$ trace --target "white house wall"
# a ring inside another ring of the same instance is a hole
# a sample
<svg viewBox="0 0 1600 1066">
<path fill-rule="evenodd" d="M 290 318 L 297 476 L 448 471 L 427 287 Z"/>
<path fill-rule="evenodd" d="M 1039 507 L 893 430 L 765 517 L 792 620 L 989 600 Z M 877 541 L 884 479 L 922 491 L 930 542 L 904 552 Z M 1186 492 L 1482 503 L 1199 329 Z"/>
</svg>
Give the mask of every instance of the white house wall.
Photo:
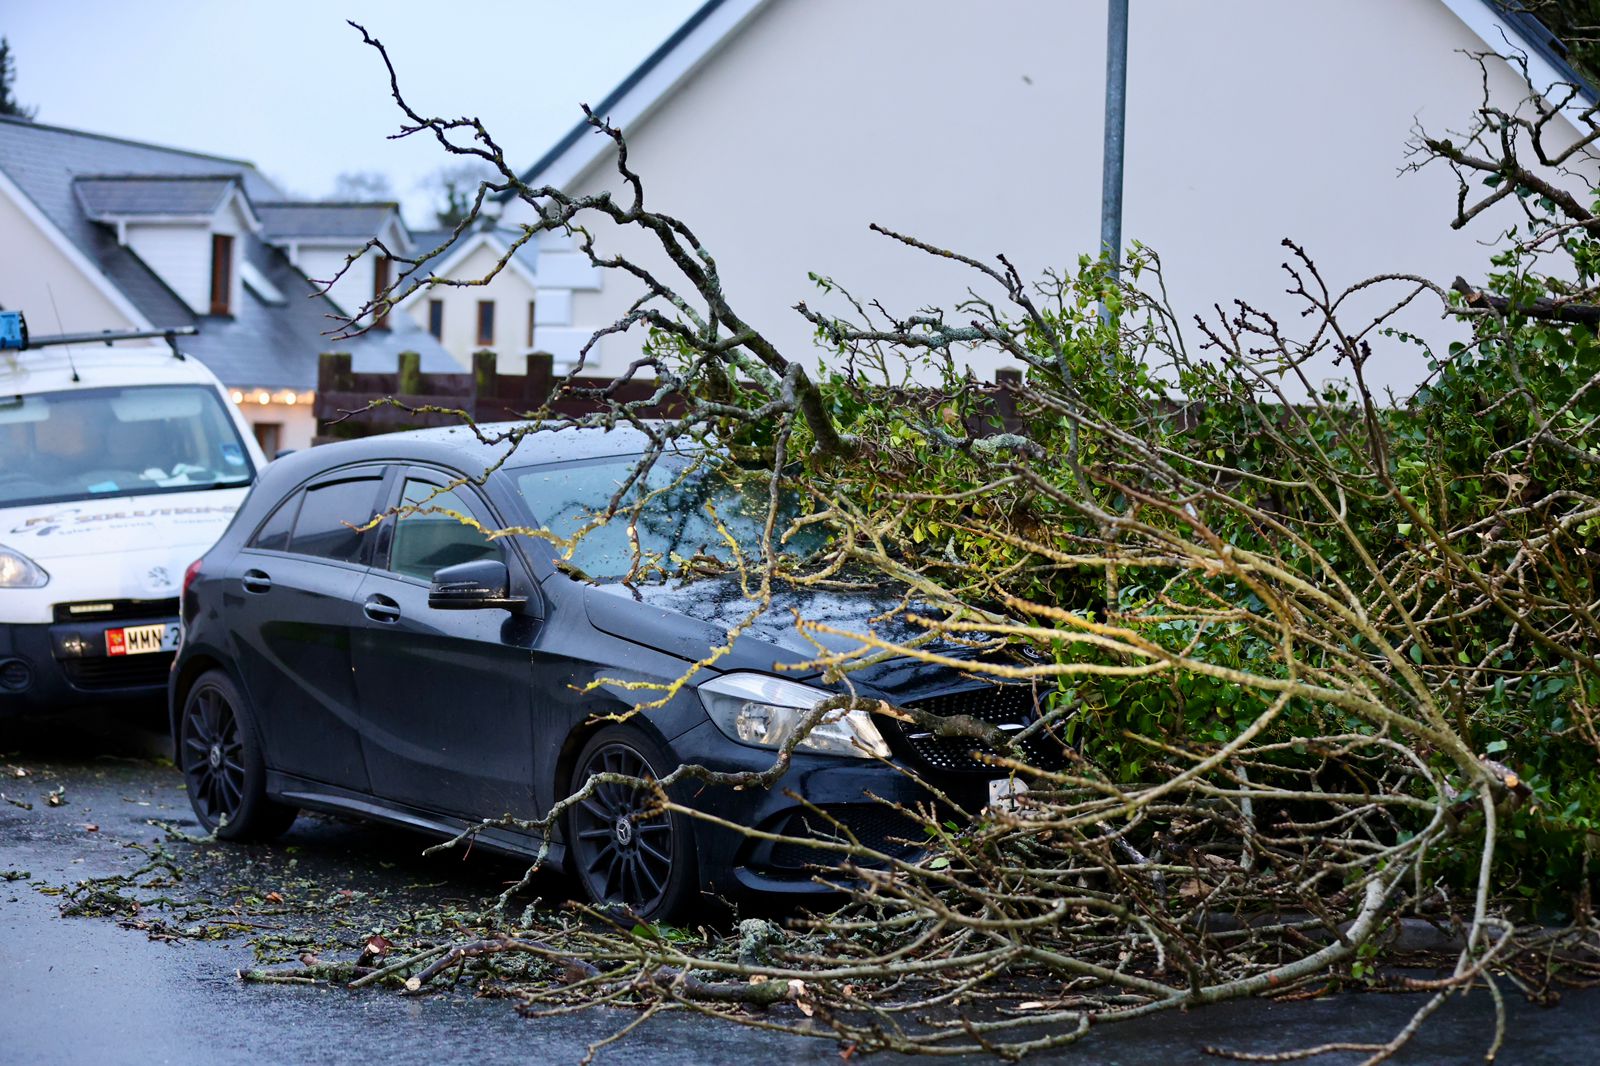
<svg viewBox="0 0 1600 1066">
<path fill-rule="evenodd" d="M 846 305 L 817 291 L 806 273 L 824 274 L 904 315 L 931 303 L 952 307 L 979 278 L 868 232 L 873 221 L 980 258 L 1006 252 L 1027 277 L 1072 265 L 1099 240 L 1105 6 L 1103 0 L 1028 0 L 978 5 L 962 0 L 777 0 L 629 135 L 630 163 L 644 178 L 649 205 L 687 221 L 717 259 L 734 307 L 786 349 L 811 361 L 811 328 L 791 308 L 798 300 L 841 313 Z M 1461 52 L 1485 46 L 1440 0 L 1140 0 L 1131 6 L 1124 235 L 1159 249 L 1180 318 L 1241 297 L 1298 320 L 1284 295 L 1285 236 L 1303 244 L 1335 287 L 1381 272 L 1413 272 L 1447 282 L 1456 275 L 1483 276 L 1489 227 L 1451 231 L 1456 183 L 1444 167 L 1401 175 L 1414 122 L 1436 130 L 1465 125 L 1478 102 L 1479 71 Z M 574 293 L 574 334 L 615 321 L 638 294 L 638 286 L 612 273 L 601 291 Z M 1378 383 L 1406 386 L 1423 374 L 1417 350 L 1386 341 L 1371 371 Z M 664 270 L 643 233 L 619 233 L 591 219 L 602 255 L 622 251 Z M 579 194 L 619 188 L 609 154 L 572 185 Z M 615 371 L 635 355 L 641 335 L 603 340 L 603 367 Z M 1522 94 L 1510 71 L 1498 65 L 1490 81 L 1508 103 Z M 1409 320 L 1439 336 L 1436 310 Z M 524 204 L 512 203 L 505 222 L 523 221 Z"/>
<path fill-rule="evenodd" d="M 0 195 L 0 234 L 5 234 L 4 248 L 0 250 L 0 309 L 23 311 L 28 317 L 30 330 L 39 334 L 133 329 L 135 324 L 89 281 L 61 249 L 6 195 Z"/>
<path fill-rule="evenodd" d="M 246 397 L 245 401 L 238 405 L 241 413 L 252 426 L 265 423 L 278 426 L 278 450 L 299 450 L 311 447 L 317 430 L 313 407 L 309 404 L 286 406 L 280 403 L 259 406 L 252 398 Z M 275 457 L 271 454 L 267 454 L 268 460 Z"/>
<path fill-rule="evenodd" d="M 346 314 L 354 313 L 370 301 L 374 293 L 376 256 L 368 253 L 349 266 L 349 270 L 335 282 L 328 292 L 329 298 Z M 359 242 L 346 247 L 308 247 L 302 243 L 298 248 L 294 263 L 305 276 L 319 285 L 335 277 L 344 268 L 347 257 L 362 247 Z"/>
<path fill-rule="evenodd" d="M 499 353 L 499 368 L 504 373 L 522 373 L 525 367 L 524 357 L 531 349 L 527 346 L 529 305 L 536 300 L 537 291 L 522 274 L 508 265 L 484 286 L 437 286 L 419 295 L 406 309 L 422 328 L 428 328 L 430 300 L 442 300 L 444 305 L 441 344 L 462 367 L 471 366 L 471 354 L 486 347 Z M 482 278 L 492 270 L 503 253 L 489 244 L 481 244 L 450 271 L 452 279 L 466 281 Z M 491 345 L 479 345 L 477 334 L 477 304 L 485 299 L 495 302 L 495 340 Z M 535 347 L 543 348 L 543 339 L 537 335 L 537 321 Z"/>
<path fill-rule="evenodd" d="M 211 232 L 203 223 L 152 223 L 148 224 L 128 224 L 125 229 L 125 244 L 196 314 L 209 314 L 211 285 Z"/>
</svg>

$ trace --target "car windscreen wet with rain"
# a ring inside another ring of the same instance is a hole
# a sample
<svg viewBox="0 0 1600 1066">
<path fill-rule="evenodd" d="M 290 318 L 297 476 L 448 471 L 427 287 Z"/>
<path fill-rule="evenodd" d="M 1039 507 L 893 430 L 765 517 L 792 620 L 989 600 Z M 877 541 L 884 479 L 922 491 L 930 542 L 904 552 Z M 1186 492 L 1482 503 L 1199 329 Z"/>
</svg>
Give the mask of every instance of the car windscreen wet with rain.
<svg viewBox="0 0 1600 1066">
<path fill-rule="evenodd" d="M 519 490 L 535 518 L 556 537 L 567 538 L 582 533 L 563 564 L 580 576 L 602 582 L 622 580 L 648 581 L 682 573 L 685 569 L 718 570 L 760 561 L 769 506 L 768 479 L 763 475 L 752 476 L 718 455 L 703 453 L 665 455 L 629 490 L 610 519 L 599 525 L 619 488 L 626 484 L 640 457 L 626 456 L 590 462 L 524 468 L 513 472 Z M 801 558 L 825 547 L 826 535 L 816 527 L 790 528 L 796 517 L 805 514 L 805 502 L 792 492 L 781 492 L 772 539 L 772 549 Z M 629 529 L 638 536 L 637 553 Z"/>
<path fill-rule="evenodd" d="M 0 506 L 244 486 L 255 474 L 243 443 L 217 392 L 204 386 L 162 385 L 86 389 L 0 397 Z"/>
</svg>

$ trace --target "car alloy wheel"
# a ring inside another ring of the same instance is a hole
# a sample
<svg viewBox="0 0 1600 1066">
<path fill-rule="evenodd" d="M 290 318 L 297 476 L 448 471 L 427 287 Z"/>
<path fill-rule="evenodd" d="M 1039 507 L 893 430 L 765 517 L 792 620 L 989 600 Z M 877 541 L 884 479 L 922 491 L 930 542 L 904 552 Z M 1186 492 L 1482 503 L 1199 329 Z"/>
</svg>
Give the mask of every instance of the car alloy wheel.
<svg viewBox="0 0 1600 1066">
<path fill-rule="evenodd" d="M 680 895 L 684 874 L 679 868 L 680 830 L 669 813 L 656 809 L 657 796 L 651 791 L 614 783 L 597 783 L 592 793 L 569 809 L 571 865 L 591 900 L 621 902 L 643 918 L 659 917 L 671 909 Z M 594 774 L 613 774 L 652 781 L 658 776 L 643 753 L 626 740 L 616 740 L 588 747 L 573 777 L 573 792 L 578 792 Z"/>
<path fill-rule="evenodd" d="M 269 799 L 265 789 L 265 768 L 252 712 L 228 675 L 220 670 L 211 670 L 197 679 L 186 695 L 177 721 L 176 756 L 195 812 L 203 828 L 227 840 L 268 839 L 286 831 L 296 816 L 296 808 Z"/>
<path fill-rule="evenodd" d="M 201 684 L 191 693 L 184 714 L 181 749 L 182 767 L 195 810 L 210 827 L 224 827 L 237 820 L 243 805 L 246 780 L 243 749 L 237 715 L 226 697 L 216 685 Z"/>
</svg>

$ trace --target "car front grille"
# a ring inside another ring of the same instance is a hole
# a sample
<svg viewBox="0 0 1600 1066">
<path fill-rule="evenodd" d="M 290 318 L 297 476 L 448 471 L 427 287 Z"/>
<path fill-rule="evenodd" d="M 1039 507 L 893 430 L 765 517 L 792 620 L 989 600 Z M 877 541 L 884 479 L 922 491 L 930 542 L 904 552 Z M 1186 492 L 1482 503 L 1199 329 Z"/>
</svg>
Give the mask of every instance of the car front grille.
<svg viewBox="0 0 1600 1066">
<path fill-rule="evenodd" d="M 88 623 L 137 619 L 177 618 L 180 601 L 176 598 L 150 600 L 116 599 L 55 604 L 53 608 L 54 621 L 58 623 Z"/>
<path fill-rule="evenodd" d="M 919 843 L 925 836 L 919 824 L 907 815 L 882 803 L 824 806 L 825 817 L 814 811 L 798 811 L 790 815 L 776 830 L 783 836 L 849 842 L 849 837 L 828 820 L 833 819 L 846 828 L 862 846 L 896 858 L 907 859 L 923 850 Z M 807 845 L 795 840 L 775 843 L 763 864 L 785 871 L 798 871 L 813 867 L 834 867 L 850 857 L 846 853 Z"/>
<path fill-rule="evenodd" d="M 75 658 L 60 660 L 60 664 L 69 682 L 78 689 L 95 690 L 158 686 L 165 685 L 174 656 L 171 651 L 128 656 Z"/>
<path fill-rule="evenodd" d="M 984 686 L 907 702 L 907 707 L 942 717 L 964 715 L 998 726 L 1008 732 L 1019 731 L 1036 720 L 1044 706 L 1044 693 L 1040 692 L 1036 700 L 1034 687 L 1026 684 L 990 684 Z M 969 737 L 941 736 L 917 723 L 897 722 L 897 727 L 901 737 L 919 762 L 935 770 L 997 776 L 1004 773 L 1002 768 L 980 762 L 974 754 L 996 755 L 993 748 Z M 1020 757 L 1031 765 L 1044 769 L 1057 769 L 1064 765 L 1064 751 L 1059 739 L 1041 731 L 1021 743 Z"/>
</svg>

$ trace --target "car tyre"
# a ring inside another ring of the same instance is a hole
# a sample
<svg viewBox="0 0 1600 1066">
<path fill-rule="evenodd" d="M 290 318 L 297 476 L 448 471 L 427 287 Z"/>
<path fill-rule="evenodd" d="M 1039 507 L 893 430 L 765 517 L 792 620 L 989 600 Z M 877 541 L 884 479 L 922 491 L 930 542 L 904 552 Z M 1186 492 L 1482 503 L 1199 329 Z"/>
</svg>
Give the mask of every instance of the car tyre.
<svg viewBox="0 0 1600 1066">
<path fill-rule="evenodd" d="M 265 790 L 265 768 L 255 715 L 230 677 L 219 669 L 202 674 L 189 689 L 177 723 L 176 750 L 192 806 L 203 828 L 222 839 L 237 841 L 272 839 L 288 829 L 298 810 L 270 799 Z"/>
<path fill-rule="evenodd" d="M 653 810 L 653 793 L 616 784 L 599 784 L 593 793 L 566 810 L 567 867 L 591 903 L 621 903 L 643 921 L 667 921 L 682 913 L 698 896 L 696 855 L 690 819 L 679 813 Z M 657 741 L 636 728 L 610 725 L 592 735 L 575 761 L 567 795 L 577 794 L 595 773 L 609 772 L 649 780 L 658 779 L 678 764 Z"/>
</svg>

